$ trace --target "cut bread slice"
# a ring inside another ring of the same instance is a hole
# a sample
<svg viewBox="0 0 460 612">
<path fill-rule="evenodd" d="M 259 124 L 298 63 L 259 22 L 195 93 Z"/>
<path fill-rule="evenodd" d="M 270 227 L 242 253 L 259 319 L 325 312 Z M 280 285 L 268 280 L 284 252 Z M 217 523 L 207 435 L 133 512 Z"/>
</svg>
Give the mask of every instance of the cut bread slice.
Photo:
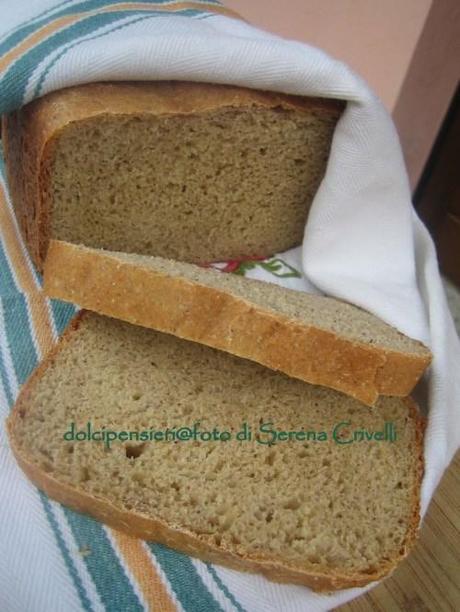
<svg viewBox="0 0 460 612">
<path fill-rule="evenodd" d="M 406 555 L 414 540 L 419 520 L 419 490 L 422 473 L 422 420 L 411 399 L 381 398 L 373 411 L 341 393 L 295 380 L 254 363 L 202 345 L 98 315 L 78 315 L 56 348 L 23 388 L 7 424 L 10 443 L 19 464 L 33 482 L 52 497 L 132 535 L 157 541 L 205 560 L 263 574 L 276 581 L 298 583 L 320 590 L 360 586 L 383 577 Z M 125 434 L 109 445 L 100 439 L 102 430 Z M 98 432 L 99 441 L 82 441 L 76 432 Z M 201 434 L 214 431 L 230 433 L 230 439 L 210 439 Z M 246 423 L 250 438 L 236 439 Z M 186 427 L 192 439 L 183 436 Z"/>
<path fill-rule="evenodd" d="M 52 240 L 45 265 L 44 289 L 49 296 L 76 303 L 89 310 L 205 344 L 254 361 L 310 383 L 334 388 L 370 405 L 374 405 L 379 394 L 404 397 L 409 394 L 430 362 L 431 352 L 419 342 L 405 336 L 373 315 L 353 305 L 334 299 L 291 290 L 270 283 L 247 279 L 215 270 L 161 258 L 104 251 Z"/>
</svg>

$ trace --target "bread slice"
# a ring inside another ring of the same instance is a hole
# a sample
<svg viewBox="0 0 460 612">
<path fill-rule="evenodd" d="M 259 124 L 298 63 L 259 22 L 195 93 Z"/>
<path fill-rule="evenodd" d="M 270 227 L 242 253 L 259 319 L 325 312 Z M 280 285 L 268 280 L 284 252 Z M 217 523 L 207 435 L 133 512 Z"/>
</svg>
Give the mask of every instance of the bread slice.
<svg viewBox="0 0 460 612">
<path fill-rule="evenodd" d="M 373 412 L 345 395 L 295 380 L 256 364 L 201 345 L 97 315 L 76 318 L 53 354 L 41 365 L 23 389 L 8 422 L 9 442 L 18 461 L 31 480 L 52 497 L 132 535 L 155 540 L 205 560 L 264 574 L 272 580 L 303 584 L 319 590 L 361 586 L 385 576 L 407 553 L 413 542 L 419 519 L 419 490 L 422 472 L 422 420 L 411 399 L 381 398 Z M 76 431 L 125 431 L 124 441 L 113 441 L 108 448 L 103 441 L 69 441 L 72 422 Z M 167 432 L 176 431 L 177 439 L 144 441 L 129 432 Z M 228 441 L 203 439 L 202 432 L 231 433 Z M 177 431 L 196 426 L 200 435 L 187 442 Z M 342 443 L 365 436 L 354 432 L 380 433 L 380 439 Z M 236 440 L 245 422 L 251 430 L 252 440 Z M 339 443 L 331 437 L 335 427 Z"/>
<path fill-rule="evenodd" d="M 286 289 L 273 284 L 226 274 L 214 269 L 204 269 L 192 264 L 175 262 L 160 258 L 102 251 L 58 241 L 51 241 L 44 272 L 44 289 L 48 296 L 76 303 L 90 310 L 211 346 L 254 361 L 310 383 L 324 385 L 346 393 L 372 406 L 379 394 L 401 396 L 409 394 L 431 360 L 430 351 L 420 343 L 405 336 L 366 311 L 342 301 Z"/>
<path fill-rule="evenodd" d="M 51 93 L 4 117 L 3 134 L 8 176 L 14 207 L 34 261 L 41 270 L 49 237 L 115 250 L 165 256 L 180 260 L 206 262 L 249 256 L 266 256 L 301 243 L 309 207 L 325 171 L 335 125 L 344 107 L 343 102 L 298 97 L 222 85 L 176 82 L 130 82 L 85 84 Z"/>
</svg>

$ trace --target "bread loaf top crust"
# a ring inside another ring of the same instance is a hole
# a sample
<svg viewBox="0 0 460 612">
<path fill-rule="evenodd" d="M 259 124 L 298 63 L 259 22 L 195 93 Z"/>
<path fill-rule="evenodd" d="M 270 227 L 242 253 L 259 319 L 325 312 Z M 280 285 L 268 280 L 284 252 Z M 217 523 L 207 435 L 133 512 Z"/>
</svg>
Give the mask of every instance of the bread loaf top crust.
<svg viewBox="0 0 460 612">
<path fill-rule="evenodd" d="M 44 142 L 55 136 L 56 132 L 69 123 L 105 114 L 120 115 L 130 114 L 134 115 L 151 114 L 158 116 L 173 115 L 188 115 L 208 112 L 223 108 L 246 108 L 250 107 L 279 108 L 301 112 L 313 112 L 326 113 L 337 119 L 343 110 L 344 102 L 335 99 L 311 98 L 225 85 L 176 81 L 149 82 L 90 83 L 52 92 L 42 99 L 38 99 L 22 109 L 39 128 L 39 133 Z"/>
</svg>

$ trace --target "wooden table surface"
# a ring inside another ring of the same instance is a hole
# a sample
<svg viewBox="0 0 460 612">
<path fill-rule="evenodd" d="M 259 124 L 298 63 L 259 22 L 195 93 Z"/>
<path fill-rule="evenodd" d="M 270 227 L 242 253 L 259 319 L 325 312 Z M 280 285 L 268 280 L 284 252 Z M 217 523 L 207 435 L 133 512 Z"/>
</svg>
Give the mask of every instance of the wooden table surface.
<svg viewBox="0 0 460 612">
<path fill-rule="evenodd" d="M 419 540 L 408 558 L 404 560 L 391 576 L 368 593 L 343 606 L 336 608 L 335 612 L 407 612 L 460 612 L 460 450 L 443 478 L 432 501 L 421 529 Z"/>
</svg>

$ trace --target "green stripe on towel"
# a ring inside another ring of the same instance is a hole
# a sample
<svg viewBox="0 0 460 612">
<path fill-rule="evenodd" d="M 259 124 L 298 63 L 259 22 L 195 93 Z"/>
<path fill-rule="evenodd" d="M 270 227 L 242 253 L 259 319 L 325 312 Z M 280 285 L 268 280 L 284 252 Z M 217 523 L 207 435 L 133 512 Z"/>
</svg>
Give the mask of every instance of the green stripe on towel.
<svg viewBox="0 0 460 612">
<path fill-rule="evenodd" d="M 89 599 L 74 564 L 71 556 L 66 546 L 55 518 L 52 512 L 50 502 L 48 498 L 44 493 L 40 492 L 41 501 L 48 521 L 55 536 L 58 547 L 61 553 L 71 578 L 75 586 L 83 608 L 86 611 L 92 611 L 93 609 Z"/>
<path fill-rule="evenodd" d="M 63 507 L 65 515 L 73 533 L 75 539 L 80 549 L 86 551 L 84 559 L 87 568 L 91 576 L 104 606 L 107 612 L 142 612 L 143 608 L 126 575 L 122 565 L 119 561 L 105 532 L 100 523 L 95 520 Z"/>
<path fill-rule="evenodd" d="M 26 299 L 23 294 L 18 293 L 13 297 L 7 297 L 2 300 L 4 311 L 5 329 L 14 368 L 18 381 L 19 385 L 24 384 L 27 379 L 35 368 L 38 358 L 36 350 L 32 339 L 30 322 L 28 314 Z"/>
<path fill-rule="evenodd" d="M 188 612 L 221 612 L 221 608 L 204 584 L 197 572 L 189 557 L 181 553 L 175 551 L 160 544 L 148 543 L 151 551 L 155 556 L 160 565 L 167 576 L 171 586 L 182 606 Z"/>
<path fill-rule="evenodd" d="M 75 314 L 78 309 L 72 304 L 58 300 L 52 299 L 50 301 L 53 318 L 56 328 L 57 334 L 60 336 L 64 331 Z"/>
</svg>

